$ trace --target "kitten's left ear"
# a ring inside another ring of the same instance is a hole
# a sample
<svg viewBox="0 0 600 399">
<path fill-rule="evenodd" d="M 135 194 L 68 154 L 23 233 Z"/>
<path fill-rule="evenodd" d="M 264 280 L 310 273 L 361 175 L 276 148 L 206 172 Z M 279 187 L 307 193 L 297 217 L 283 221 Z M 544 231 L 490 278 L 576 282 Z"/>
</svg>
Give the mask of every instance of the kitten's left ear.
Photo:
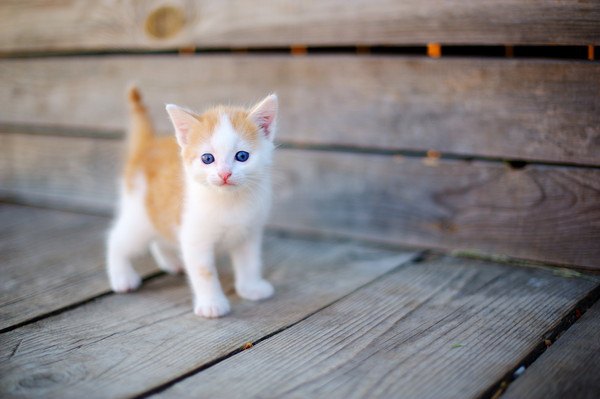
<svg viewBox="0 0 600 399">
<path fill-rule="evenodd" d="M 176 105 L 172 104 L 166 104 L 166 110 L 169 115 L 175 129 L 177 141 L 182 148 L 187 144 L 188 136 L 189 132 L 195 124 L 199 123 L 192 112 Z"/>
<path fill-rule="evenodd" d="M 250 112 L 249 116 L 259 127 L 267 138 L 272 141 L 275 135 L 276 127 L 276 120 L 278 109 L 278 99 L 275 94 L 271 94 L 254 106 Z"/>
</svg>

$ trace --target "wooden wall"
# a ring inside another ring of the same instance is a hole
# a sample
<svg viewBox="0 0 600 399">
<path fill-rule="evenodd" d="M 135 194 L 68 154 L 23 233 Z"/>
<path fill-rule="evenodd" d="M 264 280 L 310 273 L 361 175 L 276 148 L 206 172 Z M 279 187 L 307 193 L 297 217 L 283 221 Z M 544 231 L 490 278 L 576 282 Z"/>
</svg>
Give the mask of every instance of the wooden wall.
<svg viewBox="0 0 600 399">
<path fill-rule="evenodd" d="M 259 8 L 251 1 L 122 1 L 113 3 L 45 2 L 28 0 L 0 2 L 0 196 L 5 200 L 108 213 L 112 208 L 126 116 L 124 89 L 131 80 L 139 84 L 161 132 L 171 134 L 163 103 L 172 102 L 199 109 L 218 102 L 251 104 L 273 90 L 281 96 L 281 117 L 276 177 L 277 198 L 271 223 L 272 227 L 299 232 L 336 234 L 389 243 L 504 255 L 583 268 L 600 268 L 600 63 L 583 59 L 444 57 L 444 44 L 589 46 L 591 54 L 600 41 L 600 6 L 599 2 L 527 1 L 351 1 L 264 1 Z M 422 46 L 442 41 L 442 58 L 396 54 L 369 54 L 369 46 Z M 340 55 L 328 46 L 361 46 L 357 55 L 346 49 Z M 304 46 L 320 46 L 318 54 L 304 54 Z M 266 53 L 256 50 L 277 47 Z"/>
</svg>

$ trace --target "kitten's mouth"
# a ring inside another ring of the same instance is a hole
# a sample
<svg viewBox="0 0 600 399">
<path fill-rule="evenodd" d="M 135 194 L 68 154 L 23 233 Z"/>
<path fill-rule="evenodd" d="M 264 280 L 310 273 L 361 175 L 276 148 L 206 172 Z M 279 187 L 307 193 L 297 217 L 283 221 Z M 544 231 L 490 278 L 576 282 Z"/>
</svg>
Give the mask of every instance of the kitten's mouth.
<svg viewBox="0 0 600 399">
<path fill-rule="evenodd" d="M 231 187 L 236 186 L 236 184 L 229 181 L 222 181 L 218 184 L 216 185 L 219 187 Z"/>
</svg>

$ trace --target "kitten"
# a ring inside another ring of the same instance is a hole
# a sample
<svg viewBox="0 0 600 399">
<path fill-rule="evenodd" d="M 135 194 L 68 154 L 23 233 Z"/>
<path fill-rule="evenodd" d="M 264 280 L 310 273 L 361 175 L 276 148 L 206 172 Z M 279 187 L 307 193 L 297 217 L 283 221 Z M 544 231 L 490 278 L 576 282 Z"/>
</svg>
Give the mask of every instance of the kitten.
<svg viewBox="0 0 600 399">
<path fill-rule="evenodd" d="M 231 107 L 215 107 L 200 115 L 170 103 L 166 108 L 175 129 L 175 137 L 156 137 L 137 88 L 130 88 L 129 95 L 131 114 L 131 125 L 128 139 L 127 160 L 123 176 L 117 216 L 108 238 L 107 265 L 111 288 L 116 292 L 125 292 L 137 289 L 142 281 L 131 265 L 131 258 L 149 248 L 160 268 L 171 273 L 182 271 L 181 259 L 191 285 L 194 299 L 194 311 L 197 315 L 211 318 L 226 315 L 231 307 L 222 290 L 215 266 L 215 251 L 217 247 L 230 252 L 235 273 L 235 290 L 240 297 L 251 300 L 259 300 L 273 296 L 274 288 L 261 276 L 261 245 L 263 229 L 271 203 L 270 169 L 278 106 L 277 96 L 271 94 L 250 110 Z"/>
</svg>

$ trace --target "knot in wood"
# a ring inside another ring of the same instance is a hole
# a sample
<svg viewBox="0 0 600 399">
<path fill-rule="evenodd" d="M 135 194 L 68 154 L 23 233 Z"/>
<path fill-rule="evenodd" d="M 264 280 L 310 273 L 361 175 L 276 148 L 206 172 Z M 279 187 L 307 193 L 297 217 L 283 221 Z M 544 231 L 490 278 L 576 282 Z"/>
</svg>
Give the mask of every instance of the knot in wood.
<svg viewBox="0 0 600 399">
<path fill-rule="evenodd" d="M 155 9 L 147 16 L 145 24 L 145 30 L 148 35 L 156 39 L 166 39 L 174 36 L 181 31 L 186 22 L 184 12 L 179 8 L 172 6 L 162 6 Z"/>
</svg>

